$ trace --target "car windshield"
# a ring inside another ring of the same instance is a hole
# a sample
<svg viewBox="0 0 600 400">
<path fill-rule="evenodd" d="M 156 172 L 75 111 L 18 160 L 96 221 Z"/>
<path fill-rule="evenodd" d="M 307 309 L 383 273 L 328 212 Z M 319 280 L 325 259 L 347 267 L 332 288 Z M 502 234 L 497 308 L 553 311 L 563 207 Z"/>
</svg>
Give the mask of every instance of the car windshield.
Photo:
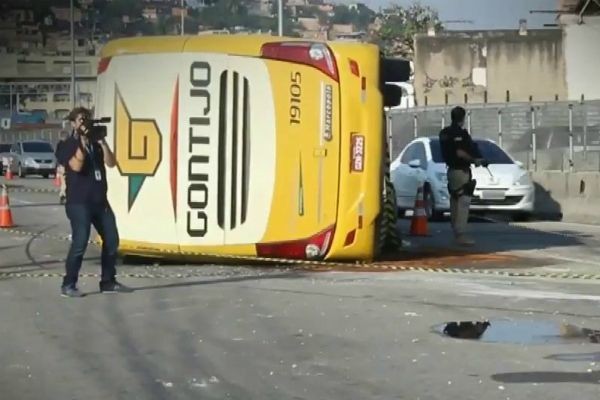
<svg viewBox="0 0 600 400">
<path fill-rule="evenodd" d="M 483 158 L 487 160 L 491 164 L 513 164 L 513 161 L 499 146 L 492 142 L 485 140 L 474 140 L 479 148 Z M 430 144 L 433 162 L 442 163 L 444 162 L 441 154 L 440 144 L 438 139 L 431 139 Z"/>
<path fill-rule="evenodd" d="M 53 149 L 51 145 L 49 143 L 43 142 L 25 142 L 27 143 L 23 143 L 23 151 L 26 153 L 53 153 Z"/>
</svg>

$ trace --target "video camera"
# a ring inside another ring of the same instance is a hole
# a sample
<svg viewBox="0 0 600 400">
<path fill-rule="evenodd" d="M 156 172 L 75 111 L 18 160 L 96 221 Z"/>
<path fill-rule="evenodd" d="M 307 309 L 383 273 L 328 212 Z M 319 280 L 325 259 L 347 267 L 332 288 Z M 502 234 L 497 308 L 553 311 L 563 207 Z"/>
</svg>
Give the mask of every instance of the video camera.
<svg viewBox="0 0 600 400">
<path fill-rule="evenodd" d="M 104 124 L 111 122 L 111 117 L 104 117 L 99 119 L 88 119 L 83 122 L 83 124 L 87 129 L 86 135 L 90 141 L 96 142 L 106 137 L 107 135 L 107 128 Z"/>
</svg>

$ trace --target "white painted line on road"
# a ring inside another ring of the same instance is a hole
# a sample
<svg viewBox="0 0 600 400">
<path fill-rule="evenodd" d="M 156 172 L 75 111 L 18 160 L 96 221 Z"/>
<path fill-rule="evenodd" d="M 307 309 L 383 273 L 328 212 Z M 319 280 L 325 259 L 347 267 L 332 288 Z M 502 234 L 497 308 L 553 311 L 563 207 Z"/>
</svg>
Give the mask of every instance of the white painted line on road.
<svg viewBox="0 0 600 400">
<path fill-rule="evenodd" d="M 30 205 L 31 204 L 35 204 L 35 202 L 28 201 L 16 198 L 11 198 L 10 201 L 18 204 L 26 204 Z"/>
<path fill-rule="evenodd" d="M 544 256 L 546 256 L 559 260 L 572 262 L 581 264 L 585 264 L 597 266 L 600 266 L 600 262 L 599 262 L 577 258 L 567 257 L 551 253 L 544 251 Z"/>
<path fill-rule="evenodd" d="M 480 289 L 471 289 L 469 292 L 481 295 L 501 296 L 514 298 L 515 297 L 538 299 L 547 299 L 570 300 L 583 300 L 600 301 L 600 296 L 577 294 L 573 294 L 560 292 L 542 291 L 527 290 L 515 289 L 515 290 L 487 287 Z"/>
<path fill-rule="evenodd" d="M 567 273 L 571 271 L 571 268 L 567 268 L 565 267 L 561 268 L 551 267 L 542 267 L 541 269 L 545 270 L 543 271 L 554 272 L 563 273 Z"/>
<path fill-rule="evenodd" d="M 565 226 L 569 226 L 586 228 L 590 228 L 600 230 L 600 226 L 597 224 L 588 224 L 582 223 L 568 222 L 546 221 L 541 221 L 537 222 L 533 222 L 529 224 L 532 225 L 548 225 Z M 522 224 L 525 225 L 529 225 L 527 224 Z"/>
</svg>

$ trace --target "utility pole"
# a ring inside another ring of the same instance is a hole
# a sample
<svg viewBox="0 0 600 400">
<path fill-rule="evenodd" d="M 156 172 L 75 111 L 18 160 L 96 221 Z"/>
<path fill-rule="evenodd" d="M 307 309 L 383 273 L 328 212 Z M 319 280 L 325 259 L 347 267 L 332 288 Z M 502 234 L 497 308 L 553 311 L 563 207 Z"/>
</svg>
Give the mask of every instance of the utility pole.
<svg viewBox="0 0 600 400">
<path fill-rule="evenodd" d="M 185 0 L 181 0 L 181 36 L 185 35 L 184 34 L 184 19 L 185 21 L 184 12 L 184 6 Z"/>
<path fill-rule="evenodd" d="M 70 18 L 71 40 L 71 86 L 70 90 L 71 102 L 72 108 L 75 108 L 76 104 L 76 100 L 75 98 L 76 94 L 75 89 L 75 49 L 74 26 L 74 0 L 70 0 Z"/>
<path fill-rule="evenodd" d="M 278 34 L 279 36 L 283 36 L 283 0 L 278 0 Z"/>
</svg>

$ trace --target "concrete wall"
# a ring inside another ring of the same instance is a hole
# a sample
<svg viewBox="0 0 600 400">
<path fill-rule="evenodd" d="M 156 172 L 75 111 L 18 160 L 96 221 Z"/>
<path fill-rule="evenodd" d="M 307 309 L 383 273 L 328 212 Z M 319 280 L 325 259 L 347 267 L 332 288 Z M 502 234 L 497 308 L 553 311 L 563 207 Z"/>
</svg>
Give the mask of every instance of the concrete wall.
<svg viewBox="0 0 600 400">
<path fill-rule="evenodd" d="M 563 23 L 568 23 L 564 28 L 565 36 L 566 81 L 568 85 L 568 96 L 570 100 L 579 100 L 582 94 L 588 99 L 600 99 L 600 80 L 599 76 L 600 54 L 600 17 L 584 17 L 584 24 L 578 24 L 573 21 L 569 21 L 563 20 Z"/>
<path fill-rule="evenodd" d="M 563 49 L 563 36 L 561 30 L 529 30 L 526 35 L 520 35 L 518 31 L 454 32 L 436 36 L 417 35 L 415 39 L 415 88 L 419 105 L 425 105 L 425 96 L 429 105 L 444 104 L 447 93 L 449 103 L 464 103 L 466 93 L 468 103 L 484 103 L 487 91 L 487 102 L 506 102 L 506 90 L 510 91 L 510 101 L 528 101 L 531 95 L 535 101 L 554 100 L 557 95 L 559 99 L 565 99 L 567 95 Z"/>
<path fill-rule="evenodd" d="M 600 173 L 594 172 L 563 173 L 559 172 L 537 172 L 531 174 L 536 186 L 536 214 L 542 217 L 559 219 L 563 221 L 595 224 L 600 223 Z"/>
<path fill-rule="evenodd" d="M 567 95 L 561 31 L 536 32 L 529 32 L 527 36 L 510 35 L 488 38 L 488 89 L 490 102 L 501 102 L 506 101 L 506 90 L 510 91 L 510 101 L 528 101 L 530 96 L 536 101 L 553 101 L 557 95 L 559 99 L 565 99 Z"/>
</svg>

